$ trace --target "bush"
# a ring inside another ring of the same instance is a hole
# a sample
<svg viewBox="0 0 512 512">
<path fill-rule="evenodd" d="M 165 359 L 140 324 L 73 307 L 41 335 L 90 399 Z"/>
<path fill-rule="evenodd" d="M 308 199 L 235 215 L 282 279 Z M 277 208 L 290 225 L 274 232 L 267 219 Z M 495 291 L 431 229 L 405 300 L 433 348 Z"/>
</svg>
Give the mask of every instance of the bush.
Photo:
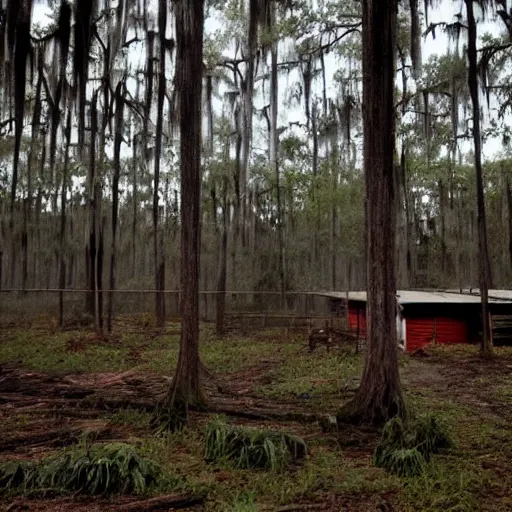
<svg viewBox="0 0 512 512">
<path fill-rule="evenodd" d="M 205 459 L 210 462 L 218 462 L 224 460 L 234 462 L 235 467 L 242 469 L 256 468 L 271 469 L 277 469 L 292 460 L 298 460 L 305 457 L 307 449 L 303 440 L 298 437 L 279 432 L 257 429 L 252 429 L 235 426 L 229 426 L 223 419 L 216 418 L 208 424 L 206 429 L 205 452 Z"/>
<path fill-rule="evenodd" d="M 69 450 L 63 453 L 35 462 L 25 462 L 11 461 L 0 466 L 0 487 L 6 490 L 21 489 L 27 490 L 32 489 L 38 490 L 51 489 L 78 492 L 90 495 L 122 493 L 142 493 L 156 483 L 161 473 L 159 465 L 151 459 L 140 456 L 136 448 L 131 445 L 120 443 L 93 446 L 89 448 L 82 447 Z"/>
<path fill-rule="evenodd" d="M 429 460 L 432 454 L 436 453 L 443 449 L 453 448 L 454 444 L 453 439 L 447 427 L 434 415 L 427 415 L 422 417 L 416 422 L 414 430 L 414 443 L 419 451 L 423 454 L 427 461 Z"/>
<path fill-rule="evenodd" d="M 390 472 L 402 477 L 415 476 L 421 474 L 425 470 L 426 464 L 430 459 L 432 455 L 443 449 L 452 447 L 454 444 L 450 433 L 437 417 L 428 414 L 406 428 L 401 419 L 397 417 L 389 421 L 384 427 L 381 441 L 377 447 L 374 456 L 374 462 L 376 466 L 384 468 Z"/>
</svg>

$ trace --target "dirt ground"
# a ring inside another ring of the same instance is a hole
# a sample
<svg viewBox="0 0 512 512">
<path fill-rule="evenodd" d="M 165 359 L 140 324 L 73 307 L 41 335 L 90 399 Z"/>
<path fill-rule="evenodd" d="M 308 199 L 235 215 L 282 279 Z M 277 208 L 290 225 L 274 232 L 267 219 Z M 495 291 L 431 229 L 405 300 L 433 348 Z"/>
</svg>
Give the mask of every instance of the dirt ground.
<svg viewBox="0 0 512 512">
<path fill-rule="evenodd" d="M 276 510 L 283 512 L 295 510 L 347 511 L 438 510 L 512 510 L 510 463 L 512 452 L 512 350 L 503 349 L 491 360 L 480 360 L 475 347 L 427 350 L 427 357 L 404 356 L 401 360 L 402 383 L 412 410 L 442 413 L 451 421 L 459 442 L 459 453 L 442 460 L 443 467 L 465 475 L 469 463 L 472 473 L 467 478 L 484 479 L 482 486 L 472 482 L 464 487 L 440 489 L 450 479 L 425 481 L 434 487 L 421 497 L 421 481 L 401 483 L 371 466 L 372 455 L 380 434 L 372 429 L 346 427 L 335 433 L 323 433 L 317 420 L 336 413 L 337 408 L 352 394 L 357 382 L 351 374 L 341 384 L 324 376 L 322 362 L 342 357 L 335 352 L 316 354 L 313 361 L 304 349 L 302 340 L 276 341 L 274 352 L 265 352 L 229 372 L 217 374 L 208 383 L 209 410 L 192 414 L 190 428 L 199 431 L 214 413 L 225 414 L 234 422 L 246 425 L 282 429 L 298 434 L 315 447 L 310 470 L 314 475 L 291 476 L 290 504 L 274 503 L 275 489 L 257 499 L 256 509 L 222 504 L 223 484 L 228 481 L 230 490 L 241 484 L 248 486 L 247 474 L 226 472 L 218 468 L 207 473 L 198 469 L 198 479 L 219 490 L 214 501 L 194 507 L 198 510 Z M 79 441 L 84 432 L 98 442 L 140 439 L 149 436 L 137 422 L 119 420 L 119 411 L 151 412 L 158 397 L 165 393 L 170 381 L 169 377 L 136 365 L 124 371 L 43 372 L 27 369 L 18 356 L 11 361 L 3 361 L 0 366 L 0 421 L 4 426 L 0 433 L 0 460 L 37 458 Z M 77 496 L 31 497 L 10 497 L 0 508 L 6 511 L 86 511 L 135 510 L 129 506 L 136 498 L 91 499 Z M 297 357 L 297 368 L 305 367 L 304 379 L 286 373 L 285 364 L 294 367 L 292 358 Z M 148 343 L 128 347 L 127 355 L 137 361 Z M 308 382 L 308 392 L 294 392 L 295 380 Z M 78 344 L 67 344 L 67 354 L 85 349 Z M 309 491 L 300 492 L 301 478 L 312 478 L 305 485 Z M 346 481 L 326 485 L 331 475 Z M 163 506 L 136 510 L 173 510 Z M 184 460 L 191 454 L 186 446 L 182 452 Z M 190 467 L 205 464 L 195 458 Z M 1 343 L 11 338 L 4 330 Z M 331 470 L 329 464 L 339 464 L 341 469 Z M 288 501 L 281 490 L 280 503 Z M 434 502 L 426 506 L 429 492 Z M 269 490 L 273 482 L 264 481 Z M 358 366 L 350 372 L 358 374 Z"/>
</svg>

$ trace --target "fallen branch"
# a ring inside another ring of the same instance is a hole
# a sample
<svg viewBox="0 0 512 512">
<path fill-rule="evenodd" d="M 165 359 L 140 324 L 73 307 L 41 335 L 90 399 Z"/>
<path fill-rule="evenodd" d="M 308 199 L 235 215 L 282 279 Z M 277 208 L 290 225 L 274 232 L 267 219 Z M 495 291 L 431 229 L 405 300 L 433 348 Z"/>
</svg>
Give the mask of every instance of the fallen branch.
<svg viewBox="0 0 512 512">
<path fill-rule="evenodd" d="M 167 495 L 145 500 L 137 501 L 117 506 L 113 510 L 121 512 L 148 512 L 152 511 L 185 508 L 202 504 L 206 497 L 200 495 L 192 496 Z"/>
<path fill-rule="evenodd" d="M 0 445 L 0 452 L 11 451 L 19 447 L 24 446 L 31 445 L 31 446 L 43 443 L 48 444 L 48 446 L 62 446 L 70 444 L 77 439 L 78 433 L 76 430 L 64 429 L 57 429 L 59 430 L 47 431 L 40 433 L 31 433 L 22 435 L 14 436 L 1 442 Z"/>
<path fill-rule="evenodd" d="M 95 400 L 88 400 L 80 402 L 80 407 L 103 410 L 106 411 L 116 411 L 120 409 L 134 409 L 149 412 L 153 412 L 157 403 L 153 402 L 149 402 L 137 400 L 123 399 L 112 399 L 99 397 Z"/>
</svg>

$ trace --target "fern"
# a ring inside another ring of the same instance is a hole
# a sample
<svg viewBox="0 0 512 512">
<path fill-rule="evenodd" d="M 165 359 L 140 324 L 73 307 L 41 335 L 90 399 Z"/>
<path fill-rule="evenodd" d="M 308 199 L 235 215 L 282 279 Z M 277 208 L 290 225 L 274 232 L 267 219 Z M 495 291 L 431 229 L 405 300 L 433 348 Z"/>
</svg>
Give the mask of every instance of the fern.
<svg viewBox="0 0 512 512">
<path fill-rule="evenodd" d="M 446 426 L 434 415 L 428 415 L 423 417 L 415 423 L 406 428 L 401 419 L 397 417 L 389 421 L 384 427 L 381 440 L 374 453 L 374 462 L 376 466 L 384 468 L 390 472 L 402 477 L 415 476 L 423 472 L 432 455 L 443 449 L 452 447 L 454 442 Z"/>
<path fill-rule="evenodd" d="M 454 447 L 454 441 L 451 434 L 446 426 L 434 415 L 426 415 L 419 419 L 414 428 L 414 444 L 428 461 L 433 453 L 438 453 L 440 450 Z"/>
<path fill-rule="evenodd" d="M 138 494 L 143 493 L 150 487 L 156 484 L 161 474 L 161 470 L 157 463 L 152 460 L 140 456 L 135 447 L 122 443 L 105 444 L 87 448 L 79 447 L 37 462 L 8 462 L 0 467 L 0 487 L 7 490 L 18 489 L 58 489 L 92 495 L 121 493 L 125 494 L 132 493 Z"/>
<path fill-rule="evenodd" d="M 411 448 L 409 449 L 401 449 L 393 451 L 389 457 L 387 469 L 391 472 L 401 477 L 410 477 L 422 474 L 426 467 L 426 461 L 423 455 L 415 448 Z"/>
<path fill-rule="evenodd" d="M 233 462 L 236 467 L 243 469 L 254 468 L 277 469 L 291 460 L 299 460 L 306 456 L 307 449 L 303 440 L 297 437 L 278 432 L 256 429 L 251 429 L 228 425 L 222 418 L 215 418 L 207 426 L 205 444 L 205 460 L 213 462 L 227 460 Z"/>
</svg>

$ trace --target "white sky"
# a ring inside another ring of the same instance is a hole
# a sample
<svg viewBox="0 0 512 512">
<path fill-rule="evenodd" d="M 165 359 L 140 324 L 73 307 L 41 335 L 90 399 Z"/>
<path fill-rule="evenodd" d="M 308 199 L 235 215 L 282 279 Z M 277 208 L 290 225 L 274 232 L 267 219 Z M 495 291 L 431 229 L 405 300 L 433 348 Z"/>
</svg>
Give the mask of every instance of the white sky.
<svg viewBox="0 0 512 512">
<path fill-rule="evenodd" d="M 429 14 L 429 22 L 437 23 L 442 21 L 449 22 L 453 21 L 456 13 L 461 11 L 462 1 L 442 0 L 437 8 L 432 10 Z M 430 35 L 423 41 L 422 50 L 422 55 L 424 62 L 432 55 L 445 53 L 449 43 L 448 38 L 441 30 L 437 30 L 435 39 Z M 333 80 L 334 74 L 341 65 L 334 56 L 330 55 L 326 58 L 326 67 L 329 96 L 334 96 L 336 92 Z M 304 120 L 301 107 L 294 108 L 280 108 L 280 124 L 285 125 L 289 123 Z M 51 9 L 40 3 L 34 3 L 33 22 L 39 24 L 44 25 L 49 22 L 48 15 Z M 484 158 L 491 158 L 502 151 L 501 142 L 497 140 L 487 140 L 483 147 Z M 478 25 L 479 35 L 489 33 L 498 36 L 501 29 L 500 25 L 492 21 L 488 21 Z M 280 97 L 283 104 L 287 87 L 300 78 L 296 72 L 280 79 Z M 139 66 L 145 57 L 139 44 L 137 49 L 133 48 L 131 60 L 135 66 Z M 218 23 L 208 19 L 206 30 L 211 32 L 217 28 Z M 467 149 L 471 147 L 468 142 Z M 257 101 L 255 107 L 258 108 Z"/>
</svg>

